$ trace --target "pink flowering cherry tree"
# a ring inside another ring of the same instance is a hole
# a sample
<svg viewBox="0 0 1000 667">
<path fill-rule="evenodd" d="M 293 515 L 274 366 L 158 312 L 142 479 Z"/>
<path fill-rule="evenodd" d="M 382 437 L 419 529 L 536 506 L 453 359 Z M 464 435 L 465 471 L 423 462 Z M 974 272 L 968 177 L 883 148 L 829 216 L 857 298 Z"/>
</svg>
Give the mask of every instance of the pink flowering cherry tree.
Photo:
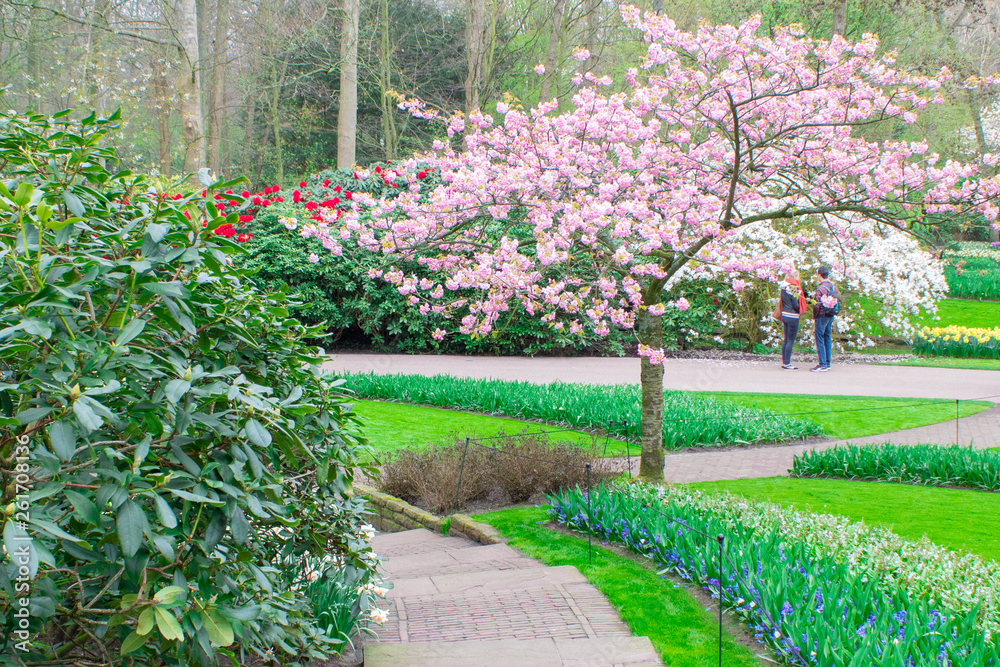
<svg viewBox="0 0 1000 667">
<path fill-rule="evenodd" d="M 683 32 L 668 18 L 624 6 L 625 21 L 645 35 L 649 51 L 641 64 L 628 72 L 617 93 L 610 77 L 581 74 L 571 108 L 560 113 L 554 100 L 527 111 L 504 102 L 497 106 L 499 121 L 480 113 L 446 119 L 449 135 L 466 132 L 461 152 L 439 141 L 436 154 L 419 158 L 440 172 L 440 184 L 431 189 L 411 178 L 407 190 L 391 200 L 356 196 L 353 211 L 334 224 L 319 223 L 308 230 L 336 252 L 339 243 L 354 242 L 391 257 L 414 258 L 441 276 L 441 280 L 419 279 L 393 267 L 381 274 L 429 315 L 459 318 L 464 333 L 487 334 L 502 313 L 519 301 L 534 316 L 575 331 L 630 327 L 637 331 L 642 399 L 640 478 L 663 479 L 662 420 L 663 365 L 662 314 L 669 308 L 686 308 L 686 302 L 664 303 L 664 286 L 687 265 L 708 264 L 733 276 L 773 277 L 782 260 L 738 241 L 740 229 L 757 223 L 805 220 L 828 227 L 828 234 L 850 237 L 852 220 L 903 229 L 929 212 L 976 209 L 995 222 L 998 180 L 978 177 L 976 165 L 941 160 L 922 144 L 866 139 L 874 125 L 913 123 L 928 104 L 940 101 L 937 91 L 950 75 L 915 75 L 896 69 L 891 55 L 880 56 L 875 36 L 853 44 L 838 36 L 819 42 L 792 28 L 774 29 L 772 37 L 759 32 L 759 18 L 738 26 L 703 26 L 695 33 Z M 419 116 L 435 118 L 419 101 L 405 103 Z"/>
</svg>

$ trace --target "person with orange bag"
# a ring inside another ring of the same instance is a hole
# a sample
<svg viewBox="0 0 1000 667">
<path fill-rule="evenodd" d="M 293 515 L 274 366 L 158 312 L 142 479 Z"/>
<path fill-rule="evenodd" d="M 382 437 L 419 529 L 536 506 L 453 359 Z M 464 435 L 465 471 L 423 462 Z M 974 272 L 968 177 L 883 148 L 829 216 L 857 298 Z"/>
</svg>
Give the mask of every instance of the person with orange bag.
<svg viewBox="0 0 1000 667">
<path fill-rule="evenodd" d="M 807 300 L 808 295 L 801 284 L 798 271 L 792 267 L 784 272 L 784 279 L 780 284 L 780 303 L 781 321 L 783 325 L 782 364 L 781 369 L 792 371 L 799 369 L 791 363 L 792 350 L 799 328 L 800 317 L 807 312 Z"/>
</svg>

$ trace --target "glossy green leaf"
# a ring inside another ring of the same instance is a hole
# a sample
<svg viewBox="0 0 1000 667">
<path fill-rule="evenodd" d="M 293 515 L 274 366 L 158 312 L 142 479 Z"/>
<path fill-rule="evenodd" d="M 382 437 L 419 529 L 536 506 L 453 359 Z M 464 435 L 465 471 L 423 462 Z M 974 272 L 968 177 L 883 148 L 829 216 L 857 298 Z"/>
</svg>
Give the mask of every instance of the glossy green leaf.
<svg viewBox="0 0 1000 667">
<path fill-rule="evenodd" d="M 118 508 L 116 521 L 119 540 L 122 550 L 129 557 L 133 556 L 138 550 L 142 543 L 144 520 L 141 508 L 133 500 L 128 499 Z"/>
</svg>

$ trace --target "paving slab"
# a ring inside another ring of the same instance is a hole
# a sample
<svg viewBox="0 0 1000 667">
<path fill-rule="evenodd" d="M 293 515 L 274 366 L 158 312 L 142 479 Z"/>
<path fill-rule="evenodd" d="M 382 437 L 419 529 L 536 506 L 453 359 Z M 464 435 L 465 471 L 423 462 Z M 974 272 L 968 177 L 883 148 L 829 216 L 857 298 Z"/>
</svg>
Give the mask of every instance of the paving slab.
<svg viewBox="0 0 1000 667">
<path fill-rule="evenodd" d="M 372 545 L 376 554 L 385 558 L 414 556 L 420 554 L 445 552 L 454 550 L 475 548 L 478 544 L 462 538 L 454 537 L 443 537 L 425 529 L 415 529 L 398 533 L 384 534 L 378 534 L 373 538 Z"/>
<path fill-rule="evenodd" d="M 446 642 L 424 642 L 404 644 L 371 644 L 365 646 L 365 667 L 435 667 L 458 666 L 497 667 L 632 667 L 657 666 L 661 664 L 650 641 L 644 637 L 626 637 L 574 640 L 549 639 Z"/>
<path fill-rule="evenodd" d="M 572 583 L 586 583 L 586 578 L 573 566 L 556 566 L 519 570 L 488 572 L 475 572 L 455 574 L 424 576 L 394 580 L 394 588 L 388 593 L 391 598 L 438 594 L 459 595 L 477 595 L 500 590 L 516 590 L 536 587 L 555 586 Z"/>
<path fill-rule="evenodd" d="M 500 571 L 516 569 L 527 569 L 544 567 L 540 562 L 527 558 L 504 544 L 496 544 L 485 546 L 424 553 L 408 556 L 392 557 L 382 564 L 382 570 L 389 579 L 402 579 L 433 575 L 444 575 L 495 570 Z"/>
</svg>

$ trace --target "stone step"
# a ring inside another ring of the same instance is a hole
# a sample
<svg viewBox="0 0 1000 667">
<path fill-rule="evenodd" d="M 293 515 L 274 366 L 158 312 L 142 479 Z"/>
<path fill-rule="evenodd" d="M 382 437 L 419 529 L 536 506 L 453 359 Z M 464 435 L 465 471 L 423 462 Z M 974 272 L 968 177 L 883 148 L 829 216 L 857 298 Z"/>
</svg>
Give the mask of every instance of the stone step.
<svg viewBox="0 0 1000 667">
<path fill-rule="evenodd" d="M 517 569 L 535 569 L 544 567 L 540 562 L 524 557 L 518 552 L 504 544 L 495 544 L 470 548 L 454 549 L 442 552 L 432 552 L 413 555 L 392 557 L 382 564 L 381 568 L 386 578 L 394 581 L 425 576 L 436 576 L 495 570 L 502 571 Z"/>
<path fill-rule="evenodd" d="M 420 576 L 393 580 L 394 587 L 388 594 L 390 598 L 424 596 L 443 594 L 454 596 L 473 596 L 497 591 L 512 590 L 580 583 L 587 584 L 586 578 L 573 566 L 557 566 L 492 572 L 488 571 L 455 574 Z"/>
<path fill-rule="evenodd" d="M 386 558 L 404 557 L 427 553 L 444 552 L 459 549 L 466 549 L 478 546 L 478 544 L 463 538 L 442 536 L 426 529 L 416 529 L 402 532 L 377 534 L 372 541 L 373 550 L 380 556 Z"/>
<path fill-rule="evenodd" d="M 436 641 L 399 644 L 367 644 L 364 648 L 364 667 L 558 667 L 662 667 L 658 656 L 648 637 L 612 637 L 580 639 L 544 639 L 446 642 Z"/>
</svg>

